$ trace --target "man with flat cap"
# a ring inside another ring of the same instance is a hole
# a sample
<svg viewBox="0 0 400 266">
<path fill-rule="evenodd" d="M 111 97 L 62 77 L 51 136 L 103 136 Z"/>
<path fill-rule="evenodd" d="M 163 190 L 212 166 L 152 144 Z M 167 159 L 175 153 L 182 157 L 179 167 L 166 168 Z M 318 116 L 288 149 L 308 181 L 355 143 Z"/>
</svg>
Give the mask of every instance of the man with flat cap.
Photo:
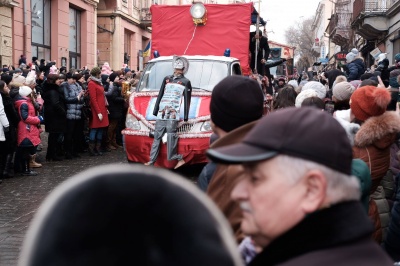
<svg viewBox="0 0 400 266">
<path fill-rule="evenodd" d="M 159 93 L 153 111 L 153 115 L 157 117 L 154 133 L 154 139 L 150 153 L 150 161 L 144 164 L 147 165 L 154 165 L 158 156 L 163 135 L 167 133 L 167 160 L 179 160 L 175 168 L 182 166 L 185 162 L 182 155 L 177 153 L 178 147 L 178 138 L 177 129 L 180 118 L 180 108 L 183 103 L 184 113 L 183 121 L 188 121 L 192 89 L 190 80 L 183 75 L 188 71 L 189 63 L 185 57 L 174 57 L 173 64 L 174 73 L 165 77 L 161 85 Z"/>
<path fill-rule="evenodd" d="M 255 244 L 263 249 L 248 265 L 279 265 L 283 266 L 300 265 L 394 265 L 387 255 L 371 238 L 373 227 L 360 201 L 360 185 L 356 177 L 351 175 L 352 149 L 346 133 L 340 124 L 327 113 L 307 108 L 288 108 L 265 116 L 251 129 L 239 143 L 208 150 L 207 154 L 214 162 L 226 164 L 243 164 L 247 175 L 236 183 L 230 197 L 240 204 L 243 216 L 241 227 L 244 233 L 252 238 Z M 330 139 L 328 145 L 320 139 Z"/>
</svg>

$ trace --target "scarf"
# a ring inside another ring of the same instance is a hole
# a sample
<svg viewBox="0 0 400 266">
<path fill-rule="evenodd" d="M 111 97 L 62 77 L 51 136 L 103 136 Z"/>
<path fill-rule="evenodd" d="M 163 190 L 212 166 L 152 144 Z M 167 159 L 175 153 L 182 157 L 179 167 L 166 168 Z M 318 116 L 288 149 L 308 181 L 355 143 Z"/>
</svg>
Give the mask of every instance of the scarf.
<svg viewBox="0 0 400 266">
<path fill-rule="evenodd" d="M 102 81 L 101 78 L 97 78 L 93 76 L 91 76 L 90 79 L 95 82 L 96 82 L 101 85 L 102 85 Z"/>
</svg>

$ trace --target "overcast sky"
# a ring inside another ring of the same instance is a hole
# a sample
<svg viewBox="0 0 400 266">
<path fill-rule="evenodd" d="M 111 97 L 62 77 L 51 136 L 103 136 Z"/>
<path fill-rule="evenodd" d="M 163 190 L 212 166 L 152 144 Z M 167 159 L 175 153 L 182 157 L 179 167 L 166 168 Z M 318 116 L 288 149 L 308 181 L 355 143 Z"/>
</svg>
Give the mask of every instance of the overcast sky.
<svg viewBox="0 0 400 266">
<path fill-rule="evenodd" d="M 267 25 L 268 36 L 270 40 L 285 44 L 285 40 L 284 33 L 286 29 L 293 25 L 296 21 L 300 21 L 304 18 L 314 16 L 320 0 L 261 0 L 261 10 L 260 14 L 263 19 L 268 20 Z M 258 3 L 255 3 L 254 6 L 258 11 Z"/>
</svg>

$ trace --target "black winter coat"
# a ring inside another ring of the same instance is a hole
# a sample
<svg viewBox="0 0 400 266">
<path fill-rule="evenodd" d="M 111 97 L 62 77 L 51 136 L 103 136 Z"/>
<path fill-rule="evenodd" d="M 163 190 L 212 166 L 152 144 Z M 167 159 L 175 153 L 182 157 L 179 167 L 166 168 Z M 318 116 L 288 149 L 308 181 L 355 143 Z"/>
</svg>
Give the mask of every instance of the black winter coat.
<svg viewBox="0 0 400 266">
<path fill-rule="evenodd" d="M 395 201 L 391 211 L 391 215 L 392 215 L 387 234 L 386 238 L 384 242 L 384 248 L 392 258 L 392 259 L 396 261 L 400 261 L 400 205 L 400 178 L 397 178 L 397 182 L 396 186 L 398 191 L 395 191 Z"/>
<path fill-rule="evenodd" d="M 66 115 L 66 106 L 64 97 L 64 93 L 61 90 L 58 85 L 45 82 L 43 88 L 42 97 L 44 101 L 44 112 L 45 128 L 46 132 L 55 133 L 62 133 L 66 131 L 66 124 L 67 120 Z"/>
<path fill-rule="evenodd" d="M 125 99 L 121 96 L 121 87 L 115 86 L 114 85 L 111 95 L 106 95 L 109 106 L 108 107 L 109 115 L 109 119 L 115 120 L 119 120 L 122 117 L 123 113 Z"/>
<path fill-rule="evenodd" d="M 268 38 L 264 36 L 260 37 L 259 48 L 257 55 L 257 70 L 258 74 L 263 75 L 265 75 L 264 70 L 264 65 L 259 62 L 263 59 L 268 60 L 270 52 L 271 51 L 268 42 Z M 254 71 L 255 65 L 255 55 L 256 41 L 254 37 L 255 33 L 250 33 L 250 38 L 249 49 L 251 53 L 251 59 L 250 66 L 252 71 Z"/>
<path fill-rule="evenodd" d="M 385 252 L 372 240 L 371 235 L 373 227 L 363 207 L 359 201 L 350 201 L 336 204 L 332 206 L 318 211 L 309 215 L 294 227 L 273 241 L 260 253 L 250 262 L 249 266 L 263 266 L 267 265 L 286 266 L 314 265 L 333 266 L 352 266 L 356 265 L 371 266 L 392 266 L 393 262 Z"/>
<path fill-rule="evenodd" d="M 17 131 L 18 123 L 20 120 L 19 116 L 15 108 L 13 99 L 10 96 L 0 92 L 3 101 L 4 109 L 7 118 L 9 122 L 9 132 L 6 136 L 6 153 L 10 153 L 14 150 L 17 145 Z"/>
</svg>

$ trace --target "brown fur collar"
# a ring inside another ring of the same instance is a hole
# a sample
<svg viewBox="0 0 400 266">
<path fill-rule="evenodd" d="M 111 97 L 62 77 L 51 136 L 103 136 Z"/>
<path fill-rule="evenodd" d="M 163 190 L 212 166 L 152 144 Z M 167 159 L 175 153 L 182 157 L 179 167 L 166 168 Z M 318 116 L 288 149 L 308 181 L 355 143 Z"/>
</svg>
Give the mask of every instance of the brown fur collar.
<svg viewBox="0 0 400 266">
<path fill-rule="evenodd" d="M 366 120 L 361 126 L 359 130 L 356 134 L 354 144 L 359 147 L 363 147 L 374 144 L 378 141 L 383 139 L 387 136 L 400 132 L 400 116 L 396 112 L 392 111 L 388 111 L 383 114 L 379 116 L 372 117 Z"/>
</svg>

